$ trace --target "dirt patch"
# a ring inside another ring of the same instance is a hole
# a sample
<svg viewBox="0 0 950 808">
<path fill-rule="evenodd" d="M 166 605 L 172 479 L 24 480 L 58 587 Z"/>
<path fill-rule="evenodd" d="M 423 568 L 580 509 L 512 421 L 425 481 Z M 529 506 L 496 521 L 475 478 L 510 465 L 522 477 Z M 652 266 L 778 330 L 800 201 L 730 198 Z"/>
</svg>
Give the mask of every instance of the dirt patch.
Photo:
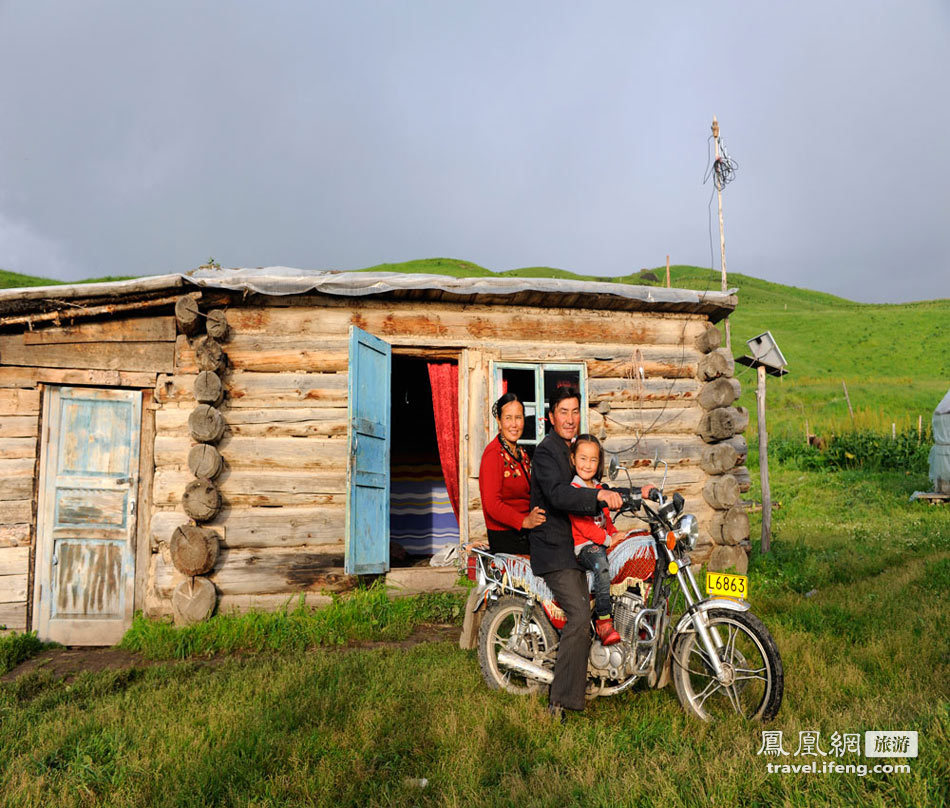
<svg viewBox="0 0 950 808">
<path fill-rule="evenodd" d="M 155 660 L 124 650 L 113 648 L 80 647 L 46 649 L 0 677 L 0 682 L 12 681 L 24 675 L 37 671 L 47 672 L 58 678 L 64 678 L 68 681 L 80 673 L 88 671 L 96 672 L 148 667 L 165 664 L 173 664 L 186 660 Z M 408 637 L 399 641 L 369 641 L 323 649 L 337 653 L 359 650 L 386 648 L 407 649 L 423 643 L 449 640 L 457 642 L 460 635 L 460 627 L 453 625 L 424 625 L 419 627 Z M 239 652 L 208 657 L 194 658 L 186 661 L 216 665 L 235 658 L 253 656 L 253 652 Z"/>
<path fill-rule="evenodd" d="M 137 654 L 114 648 L 77 647 L 48 649 L 27 660 L 0 677 L 0 682 L 11 681 L 23 675 L 37 671 L 48 672 L 57 678 L 62 677 L 70 679 L 80 672 L 87 671 L 96 672 L 154 665 L 160 662 L 156 660 L 149 660 Z"/>
</svg>

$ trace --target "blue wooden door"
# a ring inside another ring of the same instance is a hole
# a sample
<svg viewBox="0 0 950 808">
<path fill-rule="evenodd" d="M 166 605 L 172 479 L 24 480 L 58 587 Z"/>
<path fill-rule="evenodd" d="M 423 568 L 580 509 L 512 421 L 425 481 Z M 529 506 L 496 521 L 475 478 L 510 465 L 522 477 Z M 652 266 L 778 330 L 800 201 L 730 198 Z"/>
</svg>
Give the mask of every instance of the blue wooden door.
<svg viewBox="0 0 950 808">
<path fill-rule="evenodd" d="M 349 352 L 347 504 L 346 512 L 345 571 L 349 574 L 375 574 L 389 570 L 390 456 L 391 390 L 391 345 L 351 325 Z"/>
<path fill-rule="evenodd" d="M 34 600 L 35 626 L 41 639 L 71 645 L 109 645 L 117 642 L 131 623 L 134 585 L 134 549 L 142 396 L 140 391 L 59 387 L 49 387 L 46 395 L 41 450 L 41 471 L 37 526 L 36 581 Z"/>
</svg>

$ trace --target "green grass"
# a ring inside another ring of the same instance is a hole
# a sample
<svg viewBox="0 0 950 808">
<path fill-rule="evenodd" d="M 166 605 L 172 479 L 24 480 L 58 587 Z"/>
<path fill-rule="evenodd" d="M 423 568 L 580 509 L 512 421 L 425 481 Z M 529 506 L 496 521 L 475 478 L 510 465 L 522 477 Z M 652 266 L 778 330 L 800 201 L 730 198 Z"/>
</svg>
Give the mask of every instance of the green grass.
<svg viewBox="0 0 950 808">
<path fill-rule="evenodd" d="M 301 651 L 318 646 L 334 646 L 363 641 L 388 641 L 405 639 L 419 624 L 457 621 L 461 619 L 465 596 L 455 593 L 431 593 L 412 598 L 389 599 L 384 587 L 378 584 L 368 589 L 356 591 L 344 597 L 336 597 L 331 605 L 318 609 L 309 608 L 302 602 L 292 610 L 263 613 L 256 612 L 240 615 L 217 615 L 204 622 L 183 628 L 137 616 L 119 647 L 155 659 L 175 659 L 241 651 Z"/>
<path fill-rule="evenodd" d="M 64 283 L 63 281 L 53 280 L 35 276 L 31 276 L 7 271 L 0 270 L 0 288 L 10 288 L 40 286 L 57 285 Z"/>
<path fill-rule="evenodd" d="M 0 635 L 0 675 L 6 673 L 24 661 L 35 655 L 40 651 L 51 646 L 40 641 L 37 637 L 35 632 L 23 633 L 13 632 L 6 635 Z"/>
<path fill-rule="evenodd" d="M 84 673 L 69 682 L 38 671 L 0 686 L 0 791 L 5 806 L 352 805 L 741 805 L 745 808 L 835 806 L 945 806 L 950 768 L 950 524 L 946 510 L 906 501 L 926 478 L 895 472 L 810 472 L 776 466 L 771 479 L 777 509 L 771 555 L 752 554 L 750 570 L 752 607 L 768 624 L 781 650 L 786 674 L 785 702 L 771 729 L 784 731 L 786 751 L 796 752 L 799 731 L 818 730 L 826 752 L 833 733 L 912 728 L 920 733 L 920 754 L 907 774 L 769 774 L 759 750 L 762 728 L 736 720 L 709 727 L 685 717 L 672 690 L 632 692 L 593 703 L 586 714 L 561 726 L 548 723 L 543 698 L 518 698 L 486 689 L 474 654 L 448 642 L 354 650 L 314 647 L 312 634 L 293 631 L 294 620 L 233 619 L 212 644 L 150 638 L 138 623 L 126 639 L 150 648 L 154 657 L 174 657 L 213 650 L 264 649 L 259 653 L 219 656 L 212 665 L 196 659 L 116 672 Z M 398 623 L 397 639 L 410 621 L 379 618 L 388 608 L 372 589 L 358 596 L 349 617 L 338 615 L 326 641 L 375 635 Z M 457 600 L 412 602 L 393 602 L 394 611 L 452 620 Z M 863 755 L 840 762 L 875 764 Z M 426 777 L 425 789 L 410 782 Z"/>
</svg>

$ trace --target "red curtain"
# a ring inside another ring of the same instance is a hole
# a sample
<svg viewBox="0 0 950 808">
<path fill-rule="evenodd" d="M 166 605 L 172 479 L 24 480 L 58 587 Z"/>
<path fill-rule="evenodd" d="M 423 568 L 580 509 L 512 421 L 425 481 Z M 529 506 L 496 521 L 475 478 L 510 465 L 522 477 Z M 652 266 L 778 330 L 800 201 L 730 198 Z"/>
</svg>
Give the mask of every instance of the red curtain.
<svg viewBox="0 0 950 808">
<path fill-rule="evenodd" d="M 428 370 L 432 393 L 434 416 L 441 468 L 455 516 L 459 519 L 460 506 L 459 491 L 459 444 L 460 440 L 459 423 L 458 382 L 458 367 L 456 363 L 446 362 L 428 362 Z"/>
</svg>

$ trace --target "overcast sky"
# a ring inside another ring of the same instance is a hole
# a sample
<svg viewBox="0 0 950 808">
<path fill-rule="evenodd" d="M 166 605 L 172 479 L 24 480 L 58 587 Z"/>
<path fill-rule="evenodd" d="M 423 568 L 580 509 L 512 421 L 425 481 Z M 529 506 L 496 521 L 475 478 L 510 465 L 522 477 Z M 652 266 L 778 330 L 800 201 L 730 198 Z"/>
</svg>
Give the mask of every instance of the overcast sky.
<svg viewBox="0 0 950 808">
<path fill-rule="evenodd" d="M 543 264 L 589 274 L 616 275 L 666 262 L 710 265 L 709 184 L 703 185 L 711 118 L 718 115 L 725 144 L 740 170 L 724 194 L 727 269 L 874 303 L 950 297 L 950 6 L 948 0 L 810 0 L 794 2 L 502 2 L 449 0 L 389 2 L 55 2 L 0 0 L 0 268 L 59 279 L 186 271 L 213 257 L 224 266 L 282 265 L 338 270 L 436 256 L 463 258 L 496 270 Z M 714 261 L 719 264 L 718 225 L 713 201 Z"/>
</svg>

